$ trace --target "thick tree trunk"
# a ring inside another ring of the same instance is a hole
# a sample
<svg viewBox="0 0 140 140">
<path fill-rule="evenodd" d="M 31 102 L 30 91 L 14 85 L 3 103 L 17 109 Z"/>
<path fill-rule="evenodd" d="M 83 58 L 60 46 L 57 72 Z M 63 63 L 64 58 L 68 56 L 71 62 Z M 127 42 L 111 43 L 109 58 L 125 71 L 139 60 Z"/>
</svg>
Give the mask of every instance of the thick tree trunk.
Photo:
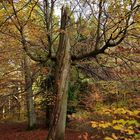
<svg viewBox="0 0 140 140">
<path fill-rule="evenodd" d="M 62 9 L 61 29 L 64 30 L 64 32 L 60 34 L 60 39 L 59 46 L 57 54 L 57 62 L 55 78 L 55 83 L 56 97 L 57 95 L 55 106 L 53 112 L 52 120 L 51 125 L 47 139 L 48 140 L 64 140 L 65 130 L 66 119 L 67 107 L 68 85 L 69 81 L 70 63 L 71 58 L 70 55 L 70 47 L 68 35 L 66 34 L 66 30 L 67 14 L 65 10 L 63 11 Z"/>
<path fill-rule="evenodd" d="M 31 74 L 29 66 L 29 61 L 27 56 L 24 56 L 24 63 L 25 79 L 25 86 L 26 94 L 27 108 L 28 124 L 28 128 L 31 129 L 33 129 L 35 127 L 36 123 L 36 119 L 35 110 L 33 96 L 32 85 Z"/>
</svg>

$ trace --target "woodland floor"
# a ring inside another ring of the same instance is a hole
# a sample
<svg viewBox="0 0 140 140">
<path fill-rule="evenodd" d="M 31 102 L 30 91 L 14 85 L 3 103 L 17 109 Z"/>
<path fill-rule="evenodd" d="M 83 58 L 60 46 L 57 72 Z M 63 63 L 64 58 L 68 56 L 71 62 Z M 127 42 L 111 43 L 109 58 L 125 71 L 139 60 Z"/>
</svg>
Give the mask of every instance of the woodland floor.
<svg viewBox="0 0 140 140">
<path fill-rule="evenodd" d="M 41 127 L 35 130 L 29 131 L 27 131 L 27 125 L 23 123 L 0 123 L 0 140 L 45 140 L 46 137 L 48 132 L 45 128 Z M 93 138 L 90 138 L 88 134 L 84 132 L 75 132 L 77 131 L 67 129 L 66 132 L 66 139 L 64 140 L 89 140 Z"/>
</svg>

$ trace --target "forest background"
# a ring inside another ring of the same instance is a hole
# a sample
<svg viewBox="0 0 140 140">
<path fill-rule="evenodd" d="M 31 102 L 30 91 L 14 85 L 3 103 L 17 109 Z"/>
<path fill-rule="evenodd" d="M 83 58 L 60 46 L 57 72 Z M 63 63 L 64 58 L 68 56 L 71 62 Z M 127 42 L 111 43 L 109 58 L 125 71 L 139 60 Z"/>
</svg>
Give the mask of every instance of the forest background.
<svg viewBox="0 0 140 140">
<path fill-rule="evenodd" d="M 93 139 L 118 140 L 116 139 L 137 140 L 140 138 L 139 132 L 140 132 L 140 0 L 114 0 L 110 1 L 104 0 L 71 0 L 67 1 L 51 0 L 1 0 L 0 3 L 0 118 L 2 122 L 8 121 L 19 122 L 28 122 L 28 129 L 34 129 L 40 124 L 46 125 L 49 131 L 47 139 L 60 140 L 64 140 L 65 131 L 65 127 L 81 131 L 87 132 L 87 137 Z"/>
</svg>

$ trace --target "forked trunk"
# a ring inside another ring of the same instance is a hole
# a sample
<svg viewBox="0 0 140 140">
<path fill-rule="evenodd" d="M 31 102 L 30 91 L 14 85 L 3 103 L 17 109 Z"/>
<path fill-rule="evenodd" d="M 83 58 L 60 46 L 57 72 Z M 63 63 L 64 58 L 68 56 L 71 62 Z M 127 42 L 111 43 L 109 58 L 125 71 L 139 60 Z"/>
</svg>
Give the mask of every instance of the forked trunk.
<svg viewBox="0 0 140 140">
<path fill-rule="evenodd" d="M 68 36 L 66 33 L 67 14 L 67 13 L 65 10 L 62 10 L 61 28 L 64 31 L 60 33 L 60 39 L 59 46 L 57 54 L 57 60 L 56 64 L 57 64 L 56 68 L 55 83 L 56 97 L 57 95 L 55 106 L 53 112 L 52 120 L 51 125 L 47 139 L 48 140 L 64 140 L 65 130 L 66 119 L 67 107 L 68 85 L 69 81 L 70 65 L 70 59 L 71 61 L 70 52 L 70 45 Z"/>
</svg>

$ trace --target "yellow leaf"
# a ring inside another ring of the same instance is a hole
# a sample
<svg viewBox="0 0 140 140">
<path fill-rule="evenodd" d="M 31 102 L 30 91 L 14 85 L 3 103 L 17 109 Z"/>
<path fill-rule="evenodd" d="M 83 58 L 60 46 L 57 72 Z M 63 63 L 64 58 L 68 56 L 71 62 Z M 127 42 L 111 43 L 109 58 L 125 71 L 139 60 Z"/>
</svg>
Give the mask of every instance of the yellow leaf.
<svg viewBox="0 0 140 140">
<path fill-rule="evenodd" d="M 93 129 L 94 128 L 98 127 L 98 123 L 93 121 L 91 122 L 92 124 Z"/>
<path fill-rule="evenodd" d="M 118 124 L 118 125 L 113 126 L 114 129 L 117 130 L 122 130 L 123 129 L 123 125 Z"/>
<path fill-rule="evenodd" d="M 128 129 L 127 132 L 130 136 L 131 135 L 135 133 L 133 130 Z"/>
<path fill-rule="evenodd" d="M 112 135 L 112 139 L 113 138 L 116 140 L 119 138 L 113 133 Z"/>
<path fill-rule="evenodd" d="M 115 140 L 110 137 L 105 137 L 105 139 L 103 140 Z"/>
</svg>

